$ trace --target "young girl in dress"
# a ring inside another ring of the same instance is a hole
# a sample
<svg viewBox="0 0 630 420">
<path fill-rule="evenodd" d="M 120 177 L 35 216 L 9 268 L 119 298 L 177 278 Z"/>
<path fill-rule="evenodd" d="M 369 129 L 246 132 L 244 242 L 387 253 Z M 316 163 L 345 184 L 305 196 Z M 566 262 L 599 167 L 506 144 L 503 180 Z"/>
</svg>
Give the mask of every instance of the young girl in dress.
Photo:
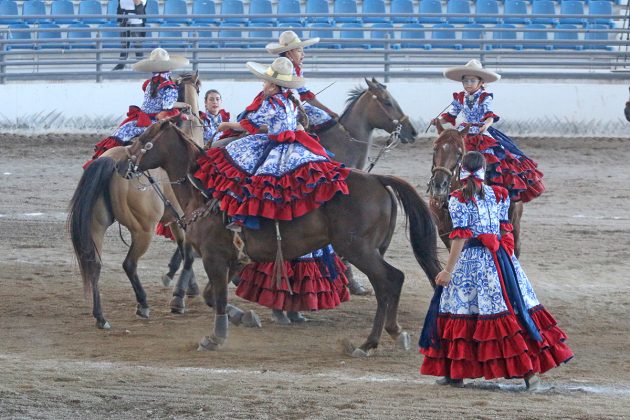
<svg viewBox="0 0 630 420">
<path fill-rule="evenodd" d="M 463 83 L 463 91 L 453 93 L 453 100 L 450 110 L 432 122 L 447 122 L 456 126 L 456 118 L 463 112 L 464 119 L 459 125 L 459 130 L 469 125 L 469 130 L 465 138 L 465 146 L 468 151 L 474 150 L 483 153 L 487 163 L 486 174 L 486 180 L 489 185 L 499 185 L 504 187 L 508 190 L 511 201 L 519 201 L 528 202 L 542 194 L 545 188 L 542 182 L 543 174 L 537 169 L 538 165 L 524 154 L 509 137 L 491 125 L 499 120 L 499 116 L 494 113 L 492 105 L 493 94 L 485 90 L 485 84 L 497 81 L 501 78 L 497 73 L 484 69 L 478 60 L 471 60 L 464 66 L 451 67 L 443 72 L 446 78 Z"/>
<path fill-rule="evenodd" d="M 217 129 L 222 122 L 229 122 L 230 118 L 230 114 L 222 108 L 222 95 L 215 89 L 210 89 L 205 94 L 204 101 L 206 112 L 200 111 L 200 117 L 204 126 L 204 143 L 206 148 L 211 147 L 213 141 L 219 138 L 223 133 Z"/>
<path fill-rule="evenodd" d="M 250 62 L 246 66 L 257 77 L 263 80 L 263 89 L 240 116 L 238 122 L 224 122 L 219 125 L 219 131 L 232 130 L 248 131 L 249 135 L 233 141 L 224 147 L 211 148 L 197 161 L 201 169 L 194 175 L 203 182 L 209 194 L 220 201 L 221 209 L 227 212 L 232 221 L 228 228 L 236 230 L 243 226 L 252 229 L 258 229 L 260 217 L 278 220 L 291 220 L 312 211 L 339 194 L 348 194 L 346 181 L 349 171 L 340 164 L 331 160 L 323 147 L 302 128 L 308 125 L 306 118 L 299 123 L 301 103 L 292 96 L 291 89 L 304 86 L 304 79 L 295 75 L 290 60 L 280 56 L 269 67 Z M 277 271 L 274 262 L 249 264 L 241 273 L 236 295 L 273 309 L 275 321 L 285 324 L 305 321 L 299 311 L 308 310 L 330 309 L 349 298 L 346 286 L 347 280 L 343 274 L 345 267 L 329 246 L 290 262 L 285 261 L 283 270 L 286 274 L 279 283 L 273 276 Z M 261 133 L 259 129 L 264 126 L 267 132 Z"/>
<path fill-rule="evenodd" d="M 509 196 L 507 190 L 500 186 L 485 184 L 485 162 L 482 154 L 468 151 L 463 158 L 460 173 L 462 188 L 452 193 L 449 202 L 449 210 L 453 224 L 451 249 L 445 269 L 439 273 L 436 279 L 437 289 L 426 318 L 420 341 L 420 352 L 425 356 L 419 372 L 426 375 L 443 376 L 438 384 L 462 387 L 464 378 L 524 378 L 529 390 L 539 387 L 538 375 L 572 358 L 573 354 L 565 342 L 567 336 L 556 324 L 555 320 L 539 302 L 530 282 L 513 253 L 512 227 L 508 220 Z"/>
<path fill-rule="evenodd" d="M 133 65 L 133 70 L 141 72 L 152 72 L 152 77 L 143 83 L 144 99 L 142 106 L 138 107 L 134 105 L 130 106 L 126 118 L 112 135 L 102 140 L 94 146 L 95 152 L 91 160 L 84 164 L 84 168 L 106 151 L 114 147 L 126 145 L 134 138 L 140 135 L 152 124 L 158 120 L 168 118 L 179 114 L 179 108 L 188 108 L 188 104 L 178 102 L 178 89 L 171 77 L 171 71 L 189 64 L 189 60 L 184 57 L 171 55 L 165 50 L 161 48 L 155 48 L 148 59 L 141 60 Z"/>
</svg>

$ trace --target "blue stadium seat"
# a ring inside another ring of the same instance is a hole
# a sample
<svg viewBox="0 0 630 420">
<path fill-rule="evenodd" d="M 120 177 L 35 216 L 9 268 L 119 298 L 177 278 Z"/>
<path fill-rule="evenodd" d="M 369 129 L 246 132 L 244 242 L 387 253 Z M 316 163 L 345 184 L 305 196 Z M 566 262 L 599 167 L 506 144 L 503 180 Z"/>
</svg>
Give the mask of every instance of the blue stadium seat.
<svg viewBox="0 0 630 420">
<path fill-rule="evenodd" d="M 516 44 L 517 34 L 516 25 L 512 24 L 499 24 L 493 28 L 500 29 L 509 29 L 506 31 L 493 31 L 492 44 L 487 47 L 489 49 L 509 49 L 522 50 L 523 48 L 522 44 Z"/>
<path fill-rule="evenodd" d="M 591 50 L 598 49 L 613 50 L 614 47 L 605 44 L 601 44 L 589 43 L 588 41 L 609 41 L 608 33 L 604 32 L 590 32 L 590 30 L 607 30 L 610 28 L 606 25 L 602 24 L 593 24 L 588 26 L 588 30 L 585 34 L 585 49 L 589 49 Z"/>
<path fill-rule="evenodd" d="M 555 4 L 551 0 L 535 0 L 532 4 L 532 15 L 556 15 Z M 547 18 L 549 17 L 541 18 L 536 18 L 532 18 L 532 23 L 539 24 L 555 25 L 558 21 L 558 18 Z"/>
<path fill-rule="evenodd" d="M 0 3 L 0 16 L 3 16 L 0 19 L 0 25 L 20 24 L 25 22 L 18 18 L 18 7 L 16 2 L 12 0 L 2 0 Z"/>
<path fill-rule="evenodd" d="M 203 30 L 204 28 L 208 28 L 215 25 L 203 23 L 194 23 L 190 26 L 188 35 L 191 40 L 198 38 L 198 46 L 201 48 L 217 48 L 219 45 L 217 38 L 217 33 L 209 30 Z"/>
<path fill-rule="evenodd" d="M 249 40 L 248 42 L 250 46 L 255 47 L 265 47 L 268 43 L 273 42 L 277 42 L 277 39 L 274 39 L 273 33 L 272 29 L 274 24 L 270 23 L 260 22 L 262 23 L 251 23 L 250 27 L 267 28 L 271 29 L 250 29 L 249 34 L 249 38 L 258 38 L 262 39 L 257 41 L 253 40 Z"/>
<path fill-rule="evenodd" d="M 163 19 L 165 24 L 189 24 L 192 22 L 188 16 L 187 6 L 185 0 L 165 0 L 163 8 L 163 15 L 180 15 L 183 17 L 164 17 Z"/>
<path fill-rule="evenodd" d="M 482 24 L 474 23 L 472 24 L 467 24 L 463 25 L 463 28 L 472 29 L 477 29 L 474 31 L 462 31 L 462 40 L 468 41 L 484 39 L 484 33 L 483 29 L 486 27 Z M 462 47 L 465 49 L 469 48 L 474 49 L 480 49 L 482 45 L 481 43 L 462 43 Z"/>
<path fill-rule="evenodd" d="M 321 13 L 319 14 L 330 13 L 330 10 L 328 0 L 306 0 L 306 14 Z M 306 20 L 311 23 L 333 23 L 332 19 L 328 17 L 310 17 Z"/>
<path fill-rule="evenodd" d="M 394 24 L 387 22 L 382 22 L 380 23 L 374 23 L 370 28 L 383 29 L 391 29 L 388 31 L 370 31 L 370 39 L 385 39 L 388 35 L 390 40 L 395 40 L 394 29 Z M 370 43 L 372 48 L 386 48 L 386 43 Z M 389 48 L 394 49 L 400 49 L 400 44 L 396 43 L 389 43 Z"/>
<path fill-rule="evenodd" d="M 496 24 L 500 23 L 499 16 L 499 6 L 497 0 L 477 0 L 476 5 L 476 14 L 494 14 L 498 16 L 494 17 L 476 17 L 475 20 L 476 23 L 483 23 Z"/>
<path fill-rule="evenodd" d="M 561 24 L 567 24 L 586 25 L 586 19 L 580 18 L 566 17 L 572 15 L 585 15 L 584 4 L 581 0 L 562 0 L 560 8 L 559 20 Z"/>
<path fill-rule="evenodd" d="M 32 33 L 28 24 L 22 23 L 17 23 L 13 24 L 8 24 L 8 40 L 15 40 L 26 41 L 24 42 L 17 43 L 6 46 L 8 50 L 17 49 L 32 49 L 36 47 L 32 41 Z M 14 30 L 25 30 L 23 31 L 17 32 Z"/>
<path fill-rule="evenodd" d="M 364 16 L 362 20 L 366 23 L 384 23 L 389 22 L 385 15 L 387 14 L 386 9 L 385 0 L 364 0 L 363 3 L 363 10 L 362 10 L 364 14 L 374 14 L 374 16 Z"/>
<path fill-rule="evenodd" d="M 160 30 L 158 35 L 159 41 L 159 46 L 166 49 L 181 48 L 185 48 L 189 45 L 188 40 L 183 39 L 183 31 L 181 30 L 182 26 L 181 24 L 168 22 L 160 25 Z M 164 38 L 172 38 L 177 36 L 181 40 L 168 40 Z M 166 29 L 179 29 L 177 30 L 164 30 Z"/>
<path fill-rule="evenodd" d="M 357 5 L 356 0 L 334 0 L 334 4 L 333 11 L 334 14 L 349 13 L 358 13 Z M 334 20 L 338 23 L 360 23 L 361 19 L 357 17 L 339 17 L 335 16 Z"/>
<path fill-rule="evenodd" d="M 53 0 L 51 3 L 51 10 L 50 14 L 52 19 L 54 23 L 61 24 L 68 24 L 77 23 L 77 20 L 73 18 L 60 18 L 57 16 L 64 15 L 74 15 L 74 7 L 72 2 L 68 0 Z"/>
<path fill-rule="evenodd" d="M 278 3 L 278 15 L 285 14 L 301 14 L 301 8 L 299 0 L 280 0 Z M 278 17 L 278 22 L 303 24 L 302 17 Z M 324 13 L 328 13 L 327 9 Z M 326 5 L 327 8 L 327 2 Z"/>
<path fill-rule="evenodd" d="M 531 23 L 531 19 L 523 17 L 510 17 L 510 15 L 524 15 L 528 14 L 527 3 L 523 0 L 505 0 L 504 7 L 504 15 L 503 22 L 511 24 L 527 24 Z"/>
<path fill-rule="evenodd" d="M 67 35 L 67 39 L 73 41 L 68 43 L 69 49 L 90 49 L 95 48 L 96 44 L 92 37 L 92 31 L 79 31 L 75 29 L 86 29 L 91 28 L 90 25 L 82 23 L 74 23 L 67 26 L 68 31 Z"/>
<path fill-rule="evenodd" d="M 113 30 L 120 27 L 116 22 L 108 22 L 98 26 L 99 30 L 99 35 L 102 40 L 102 48 L 120 48 L 121 46 L 120 35 L 121 37 L 121 32 Z"/>
<path fill-rule="evenodd" d="M 83 0 L 79 3 L 78 16 L 82 19 L 79 19 L 81 23 L 92 24 L 99 24 L 107 22 L 104 18 L 93 17 L 87 18 L 81 18 L 81 16 L 88 15 L 102 15 L 103 13 L 102 7 L 100 1 L 96 0 Z"/>
<path fill-rule="evenodd" d="M 147 15 L 151 15 L 156 16 L 160 14 L 158 5 L 157 0 L 147 0 L 145 7 L 145 12 Z M 163 19 L 159 17 L 152 17 L 146 19 L 146 23 L 157 23 L 159 24 L 163 22 Z"/>
<path fill-rule="evenodd" d="M 50 23 L 39 24 L 39 29 L 56 29 L 55 31 L 45 32 L 38 32 L 37 39 L 40 40 L 60 40 L 62 39 L 60 27 L 59 25 Z M 38 44 L 39 48 L 46 49 L 50 49 L 63 48 L 66 46 L 61 42 L 58 43 L 55 42 L 51 43 L 42 43 Z"/>
<path fill-rule="evenodd" d="M 453 49 L 462 50 L 462 45 L 455 42 L 456 38 L 456 29 L 454 24 L 448 23 L 441 23 L 433 26 L 433 29 L 439 29 L 436 31 L 432 31 L 432 35 L 430 44 L 432 48 L 436 48 Z M 443 43 L 438 41 L 447 41 Z"/>
<path fill-rule="evenodd" d="M 416 23 L 408 23 L 401 26 L 401 48 L 422 48 L 429 49 L 430 47 L 425 41 L 425 32 L 419 30 L 424 28 L 423 24 Z"/>
<path fill-rule="evenodd" d="M 354 31 L 349 29 L 363 29 L 363 25 L 360 23 L 345 23 L 340 26 L 340 39 L 350 39 L 359 41 L 364 40 L 364 32 L 361 30 L 360 31 L 356 30 Z M 341 48 L 362 48 L 369 49 L 370 45 L 365 43 L 357 42 L 350 42 L 346 43 L 341 43 Z"/>
<path fill-rule="evenodd" d="M 612 5 L 611 1 L 591 0 L 588 5 L 589 10 L 588 15 L 612 15 L 614 14 Z M 614 23 L 612 19 L 600 18 L 589 18 L 588 20 L 590 24 L 600 24 L 605 25 L 610 28 L 614 27 Z"/>
<path fill-rule="evenodd" d="M 108 15 L 117 15 L 117 12 L 118 0 L 108 0 L 106 11 L 107 16 Z M 117 22 L 117 18 L 108 18 L 108 21 L 113 22 Z M 54 14 L 51 10 L 51 15 Z M 53 1 L 57 1 L 59 0 L 55 0 Z"/>
<path fill-rule="evenodd" d="M 294 23 L 286 23 L 280 22 L 277 26 L 280 32 L 287 31 L 285 30 L 290 30 L 296 33 L 299 38 L 303 38 L 303 25 Z"/>
<path fill-rule="evenodd" d="M 37 0 L 29 0 L 23 2 L 22 7 L 22 15 L 24 18 L 24 22 L 29 24 L 40 23 L 46 23 L 50 22 L 49 19 L 43 18 L 31 18 L 28 16 L 42 15 L 46 15 L 46 10 L 44 2 Z"/>
<path fill-rule="evenodd" d="M 317 22 L 306 25 L 310 28 L 310 34 L 309 38 L 314 38 L 318 37 L 323 40 L 332 40 L 330 41 L 321 41 L 313 46 L 312 48 L 328 48 L 337 49 L 341 48 L 341 45 L 332 41 L 335 37 L 334 36 L 334 26 L 329 23 Z"/>
<path fill-rule="evenodd" d="M 474 20 L 470 17 L 471 13 L 471 9 L 470 4 L 468 0 L 448 0 L 446 14 L 465 14 L 470 16 L 453 17 L 447 16 L 447 22 L 451 24 L 460 24 L 472 23 Z"/>
<path fill-rule="evenodd" d="M 442 14 L 442 5 L 440 0 L 421 0 L 419 7 L 419 23 L 443 23 L 445 18 L 439 17 L 424 17 L 424 15 L 428 13 L 435 14 Z"/>
<path fill-rule="evenodd" d="M 549 43 L 531 44 L 527 43 L 527 41 L 535 40 L 536 41 L 548 41 L 549 39 L 547 31 L 542 31 L 530 32 L 526 29 L 545 30 L 549 28 L 543 24 L 529 24 L 524 27 L 525 31 L 523 31 L 523 49 L 541 49 L 552 50 L 553 46 Z"/>
<path fill-rule="evenodd" d="M 192 16 L 193 24 L 197 25 L 200 24 L 212 24 L 219 25 L 219 20 L 215 18 L 207 17 L 199 17 L 199 15 L 216 15 L 216 8 L 214 0 L 194 0 L 192 4 Z"/>
<path fill-rule="evenodd" d="M 404 13 L 413 14 L 415 9 L 411 0 L 392 0 L 390 4 L 390 13 L 393 14 L 400 13 Z M 393 23 L 417 23 L 417 18 L 413 16 L 404 17 L 392 17 L 391 19 Z"/>
<path fill-rule="evenodd" d="M 273 12 L 272 5 L 270 0 L 251 0 L 249 10 L 249 14 L 252 15 L 256 14 L 261 15 L 267 15 L 264 17 L 260 17 L 254 18 L 250 16 L 249 21 L 254 26 L 259 26 L 258 23 L 262 23 L 275 24 L 275 20 Z"/>
<path fill-rule="evenodd" d="M 242 40 L 226 40 L 226 38 L 242 38 L 242 31 L 230 30 L 224 30 L 227 28 L 242 28 L 245 26 L 241 23 L 231 22 L 224 22 L 219 25 L 219 28 L 223 28 L 219 32 L 218 36 L 220 45 L 225 47 L 234 48 L 242 48 L 246 46 Z"/>
<path fill-rule="evenodd" d="M 244 15 L 244 6 L 242 0 L 223 0 L 221 4 L 221 10 L 220 14 L 222 15 L 239 14 Z M 223 22 L 221 26 L 223 26 L 223 23 L 230 23 L 247 24 L 248 22 L 247 18 L 243 17 L 232 17 L 230 18 L 223 18 Z"/>
<path fill-rule="evenodd" d="M 561 29 L 566 31 L 564 32 L 554 32 L 554 41 L 568 41 L 566 40 L 576 41 L 579 39 L 577 30 L 577 26 L 572 24 L 560 24 L 556 26 L 556 29 Z M 562 49 L 583 50 L 583 45 L 573 44 L 568 45 L 566 44 L 559 44 L 555 42 L 553 43 L 554 49 Z"/>
</svg>

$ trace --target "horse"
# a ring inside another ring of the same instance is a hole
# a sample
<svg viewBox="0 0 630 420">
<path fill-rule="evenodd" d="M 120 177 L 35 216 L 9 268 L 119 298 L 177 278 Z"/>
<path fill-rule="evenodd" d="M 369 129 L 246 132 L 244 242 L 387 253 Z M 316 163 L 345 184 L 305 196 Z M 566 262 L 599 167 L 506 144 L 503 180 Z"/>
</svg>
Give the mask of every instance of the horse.
<svg viewBox="0 0 630 420">
<path fill-rule="evenodd" d="M 448 207 L 448 198 L 450 193 L 460 187 L 459 178 L 460 163 L 466 151 L 464 139 L 469 129 L 468 125 L 461 131 L 454 129 L 446 129 L 438 122 L 436 126 L 439 135 L 433 144 L 433 156 L 430 180 L 428 184 L 429 206 L 437 224 L 439 237 L 449 250 L 451 243 L 449 235 L 453 228 Z M 510 220 L 513 225 L 513 232 L 515 244 L 515 256 L 520 256 L 520 223 L 523 211 L 523 202 L 510 202 L 509 214 Z"/>
<path fill-rule="evenodd" d="M 377 347 L 384 327 L 393 339 L 408 343 L 409 335 L 397 323 L 397 312 L 404 276 L 402 272 L 385 261 L 383 255 L 391 237 L 394 226 L 391 222 L 397 203 L 388 190 L 392 190 L 405 211 L 411 246 L 415 257 L 432 284 L 441 267 L 437 257 L 437 236 L 429 207 L 408 182 L 393 176 L 375 175 L 356 170 L 351 171 L 347 179 L 350 195 L 338 195 L 321 207 L 292 221 L 275 221 L 262 218 L 259 230 L 244 229 L 240 234 L 226 229 L 225 215 L 220 212 L 216 200 L 208 200 L 195 186 L 195 181 L 191 174 L 197 169 L 197 157 L 204 152 L 187 137 L 175 124 L 177 116 L 152 126 L 129 147 L 130 161 L 135 162 L 133 171 L 129 172 L 129 165 L 119 165 L 118 174 L 127 176 L 160 167 L 164 169 L 171 180 L 186 179 L 190 182 L 173 184 L 173 188 L 179 203 L 183 206 L 186 224 L 186 239 L 201 257 L 209 282 L 203 293 L 207 305 L 215 309 L 214 332 L 199 342 L 199 350 L 217 350 L 227 341 L 227 287 L 229 279 L 248 261 L 270 262 L 275 260 L 280 250 L 285 260 L 293 259 L 331 243 L 338 254 L 344 257 L 367 275 L 375 291 L 377 306 L 372 329 L 366 340 L 359 348 L 346 349 L 355 356 L 367 356 L 371 350 Z M 84 287 L 89 288 L 91 283 L 86 282 Z"/>
<path fill-rule="evenodd" d="M 628 100 L 625 105 L 624 112 L 624 113 L 626 120 L 630 122 L 630 100 Z M 629 89 L 630 91 L 630 88 Z"/>
<path fill-rule="evenodd" d="M 98 284 L 100 275 L 103 238 L 108 227 L 116 221 L 127 228 L 131 235 L 131 244 L 123 263 L 123 268 L 133 287 L 137 303 L 136 314 L 143 318 L 149 318 L 150 311 L 145 292 L 140 282 L 137 271 L 137 263 L 147 250 L 158 222 L 170 223 L 182 212 L 166 174 L 162 169 L 157 169 L 150 174 L 155 184 L 150 184 L 148 180 L 133 179 L 129 180 L 114 175 L 115 165 L 111 162 L 127 162 L 129 155 L 126 147 L 116 147 L 107 151 L 86 168 L 70 201 L 67 225 L 84 284 L 89 283 L 92 294 L 94 318 L 98 329 L 108 329 L 112 327 L 103 315 Z M 193 110 L 197 108 L 198 91 L 200 82 L 197 74 L 184 74 L 178 81 L 181 97 Z M 173 222 L 171 227 L 181 253 L 185 255 L 184 232 Z M 188 257 L 182 275 L 192 277 L 192 259 Z M 161 193 L 169 204 L 165 206 Z M 190 292 L 194 294 L 194 284 Z M 155 186 L 156 192 L 151 186 Z"/>
</svg>

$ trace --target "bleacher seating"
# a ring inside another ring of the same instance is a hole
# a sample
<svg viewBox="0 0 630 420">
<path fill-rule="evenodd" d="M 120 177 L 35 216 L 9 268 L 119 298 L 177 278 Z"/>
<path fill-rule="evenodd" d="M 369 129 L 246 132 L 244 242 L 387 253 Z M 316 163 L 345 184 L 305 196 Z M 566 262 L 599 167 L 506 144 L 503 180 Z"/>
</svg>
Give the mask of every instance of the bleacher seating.
<svg viewBox="0 0 630 420">
<path fill-rule="evenodd" d="M 37 18 L 32 18 L 29 16 L 46 15 L 46 11 L 44 2 L 39 0 L 29 0 L 23 2 L 22 7 L 22 16 L 24 16 L 24 22 L 29 24 L 40 23 L 47 23 L 51 22 L 47 19 Z"/>
<path fill-rule="evenodd" d="M 401 48 L 427 48 L 429 47 L 425 41 L 425 32 L 420 30 L 425 28 L 422 24 L 416 23 L 408 23 L 402 25 L 401 38 Z"/>
<path fill-rule="evenodd" d="M 8 46 L 7 50 L 18 49 L 34 49 L 34 44 L 32 41 L 32 34 L 29 25 L 25 23 L 13 23 L 8 25 L 9 30 L 8 37 L 9 40 L 31 41 L 31 42 L 27 42 L 13 43 Z M 30 31 L 23 31 L 28 29 Z"/>
<path fill-rule="evenodd" d="M 278 14 L 301 14 L 301 6 L 299 0 L 279 0 L 278 5 Z M 278 22 L 289 23 L 304 24 L 303 20 L 299 17 L 279 17 Z M 323 13 L 327 13 L 327 10 Z M 319 20 L 323 22 L 325 20 Z M 327 2 L 326 5 L 327 8 Z"/>
<path fill-rule="evenodd" d="M 194 0 L 192 4 L 192 25 L 205 24 L 213 24 L 217 25 L 221 22 L 217 19 L 209 17 L 199 17 L 199 15 L 216 15 L 216 6 L 214 0 Z"/>
<path fill-rule="evenodd" d="M 493 31 L 492 44 L 487 48 L 496 49 L 512 49 L 519 50 L 523 49 L 523 45 L 516 43 L 517 37 L 517 33 L 515 24 L 499 24 L 494 27 L 500 31 Z M 506 29 L 511 29 L 508 31 L 504 30 Z"/>
<path fill-rule="evenodd" d="M 535 44 L 529 44 L 525 41 L 533 41 L 531 40 L 542 41 L 540 40 L 549 41 L 549 36 L 547 31 L 541 31 L 548 29 L 547 25 L 534 23 L 525 26 L 524 28 L 530 30 L 537 30 L 535 31 L 524 31 L 523 36 L 524 43 L 523 45 L 524 49 L 541 49 L 552 50 L 553 46 L 550 44 L 537 43 Z"/>
<path fill-rule="evenodd" d="M 471 9 L 470 4 L 468 0 L 447 0 L 447 14 L 462 14 L 471 15 Z M 451 17 L 447 17 L 447 22 L 451 24 L 460 24 L 473 23 L 472 17 L 460 16 L 453 16 Z"/>
<path fill-rule="evenodd" d="M 62 40 L 60 26 L 56 24 L 48 23 L 43 23 L 38 25 L 39 29 L 56 29 L 56 31 L 41 31 L 37 33 L 37 40 Z M 44 49 L 51 49 L 64 48 L 64 44 L 61 42 L 47 42 L 43 43 L 39 43 L 39 48 Z"/>
<path fill-rule="evenodd" d="M 191 20 L 188 13 L 186 2 L 183 0 L 165 0 L 163 8 L 163 15 L 180 15 L 183 17 L 165 17 L 164 22 L 168 24 L 190 24 Z"/>
<path fill-rule="evenodd" d="M 244 15 L 244 5 L 242 0 L 223 0 L 221 4 L 221 15 L 238 15 L 236 14 Z M 223 23 L 228 23 L 247 24 L 248 22 L 247 18 L 243 17 L 228 17 L 223 19 Z"/>
<path fill-rule="evenodd" d="M 77 23 L 77 20 L 74 18 L 60 18 L 56 16 L 69 15 L 75 15 L 74 6 L 72 2 L 68 0 L 55 0 L 51 2 L 51 10 L 50 15 L 53 20 L 53 23 L 60 24 L 70 24 Z"/>
<path fill-rule="evenodd" d="M 525 0 L 505 0 L 504 7 L 504 15 L 503 22 L 513 24 L 528 24 L 532 21 L 528 18 L 520 17 L 512 17 L 509 15 L 525 15 L 528 13 L 527 4 Z"/>
<path fill-rule="evenodd" d="M 307 24 L 310 29 L 310 38 L 318 37 L 322 39 L 334 39 L 334 32 L 333 30 L 334 26 L 329 23 L 319 22 Z M 313 48 L 332 48 L 336 49 L 341 48 L 341 45 L 337 43 L 324 41 L 320 41 L 319 43 L 314 45 Z"/>
<path fill-rule="evenodd" d="M 80 20 L 81 23 L 92 24 L 97 24 L 104 23 L 107 21 L 103 18 L 95 17 L 81 17 L 84 15 L 102 15 L 103 13 L 101 2 L 97 0 L 82 0 L 79 4 L 78 15 L 81 19 Z M 29 2 L 34 0 L 28 0 Z"/>
<path fill-rule="evenodd" d="M 386 6 L 384 0 L 363 0 L 363 14 L 375 14 L 375 16 L 364 17 L 363 20 L 366 23 L 385 23 L 390 20 L 386 17 Z"/>
<path fill-rule="evenodd" d="M 103 48 L 119 48 L 121 45 L 120 36 L 121 38 L 121 32 L 113 30 L 119 28 L 118 24 L 114 22 L 108 22 L 97 26 L 102 30 L 99 33 L 102 40 L 102 44 Z"/>
<path fill-rule="evenodd" d="M 367 49 L 370 48 L 370 44 L 361 41 L 365 40 L 364 31 L 354 30 L 351 29 L 363 29 L 363 24 L 354 22 L 347 23 L 343 23 L 340 28 L 340 39 L 347 39 L 356 40 L 356 42 L 350 42 L 342 43 L 341 46 L 343 48 L 363 48 Z"/>
<path fill-rule="evenodd" d="M 555 7 L 554 3 L 550 0 L 535 0 L 532 4 L 532 14 L 537 15 L 556 15 Z M 557 23 L 557 18 L 541 17 L 539 18 L 532 18 L 532 23 L 542 24 L 553 25 Z"/>
<path fill-rule="evenodd" d="M 421 23 L 443 23 L 446 18 L 438 17 L 425 17 L 424 14 L 442 14 L 442 3 L 438 0 L 420 0 L 419 8 L 419 12 L 420 16 L 419 21 Z"/>
<path fill-rule="evenodd" d="M 257 17 L 255 18 L 250 16 L 249 21 L 254 26 L 261 26 L 258 24 L 269 24 L 273 25 L 276 21 L 274 17 L 271 1 L 269 0 L 251 0 L 249 8 L 249 15 L 267 15 L 264 17 Z"/>
<path fill-rule="evenodd" d="M 337 14 L 350 13 L 358 13 L 356 0 L 335 0 L 334 2 L 333 13 Z M 361 19 L 357 17 L 345 16 L 334 17 L 335 22 L 342 23 L 360 23 Z"/>
<path fill-rule="evenodd" d="M 560 15 L 559 20 L 561 24 L 585 25 L 586 21 L 584 18 L 570 17 L 570 15 L 585 15 L 584 7 L 584 3 L 580 0 L 562 0 L 560 7 Z"/>
<path fill-rule="evenodd" d="M 414 6 L 412 0 L 392 0 L 390 4 L 390 10 L 392 14 L 401 13 L 407 13 L 411 14 L 414 13 Z M 401 16 L 397 17 L 392 17 L 392 23 L 413 23 L 417 22 L 417 18 L 412 16 L 406 17 Z"/>
<path fill-rule="evenodd" d="M 475 22 L 483 24 L 485 23 L 492 24 L 499 24 L 499 5 L 497 0 L 477 0 L 476 5 L 476 15 L 485 14 L 493 14 L 497 17 L 492 16 L 480 17 L 475 17 Z"/>
<path fill-rule="evenodd" d="M 611 2 L 606 0 L 591 0 L 588 4 L 589 11 L 588 14 L 591 15 L 613 15 L 613 7 Z M 614 27 L 614 23 L 611 19 L 603 18 L 588 18 L 589 24 L 598 24 L 605 25 L 609 28 Z"/>
<path fill-rule="evenodd" d="M 557 41 L 576 41 L 579 39 L 577 30 L 577 26 L 573 24 L 558 24 L 555 29 L 560 29 L 564 31 L 554 33 L 554 40 Z M 559 44 L 554 44 L 554 49 L 559 49 L 582 50 L 584 46 L 572 44 Z"/>
<path fill-rule="evenodd" d="M 463 28 L 468 29 L 477 29 L 474 31 L 462 31 L 462 40 L 470 41 L 473 40 L 478 40 L 483 39 L 485 26 L 483 24 L 475 23 L 467 24 L 463 25 Z M 472 48 L 477 49 L 481 48 L 481 43 L 462 43 L 462 48 Z"/>
<path fill-rule="evenodd" d="M 19 18 L 18 7 L 16 2 L 12 0 L 0 0 L 0 16 L 2 16 L 0 19 L 0 25 L 5 25 L 20 24 L 24 22 Z"/>
<path fill-rule="evenodd" d="M 92 32 L 83 30 L 84 31 L 80 31 L 76 29 L 87 29 L 91 28 L 90 25 L 82 23 L 73 23 L 67 26 L 68 31 L 67 36 L 68 40 L 74 40 L 68 43 L 69 48 L 74 49 L 88 49 L 95 48 L 95 44 L 92 38 Z"/>
<path fill-rule="evenodd" d="M 437 29 L 437 31 L 432 31 L 432 35 L 430 44 L 432 48 L 458 49 L 456 50 L 462 49 L 462 45 L 457 43 L 456 42 L 456 29 L 454 24 L 450 23 L 441 23 L 433 26 L 433 29 Z M 432 41 L 448 41 L 444 43 L 439 42 L 439 43 Z"/>
<path fill-rule="evenodd" d="M 306 0 L 306 14 L 321 13 L 330 13 L 330 10 L 328 0 Z M 311 23 L 319 22 L 322 23 L 333 23 L 333 20 L 327 17 L 308 17 L 307 21 Z"/>
<path fill-rule="evenodd" d="M 371 39 L 387 39 L 388 36 L 392 41 L 394 38 L 394 24 L 387 22 L 383 22 L 379 23 L 374 23 L 371 28 L 388 29 L 392 29 L 388 31 L 374 31 L 370 32 L 371 36 Z M 386 48 L 386 43 L 371 43 L 371 48 Z M 396 43 L 390 43 L 390 48 L 396 49 L 400 48 L 400 45 Z"/>
</svg>

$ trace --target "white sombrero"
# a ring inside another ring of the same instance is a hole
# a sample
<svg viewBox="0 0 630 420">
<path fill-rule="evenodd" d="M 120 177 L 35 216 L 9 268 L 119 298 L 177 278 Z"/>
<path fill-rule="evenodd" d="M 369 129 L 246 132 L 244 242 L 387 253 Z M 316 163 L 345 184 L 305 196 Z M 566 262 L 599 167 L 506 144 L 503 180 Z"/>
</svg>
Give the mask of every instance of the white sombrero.
<svg viewBox="0 0 630 420">
<path fill-rule="evenodd" d="M 304 48 L 319 42 L 320 38 L 315 38 L 309 39 L 302 41 L 294 31 L 286 31 L 280 34 L 278 43 L 270 43 L 265 46 L 266 50 L 270 53 L 275 55 L 292 50 L 298 48 L 302 47 Z"/>
<path fill-rule="evenodd" d="M 470 76 L 477 76 L 487 83 L 498 81 L 501 77 L 499 74 L 489 70 L 484 69 L 481 63 L 478 60 L 474 59 L 468 62 L 465 66 L 457 66 L 446 69 L 443 74 L 448 79 L 461 82 L 463 76 L 467 75 Z"/>
<path fill-rule="evenodd" d="M 143 72 L 164 72 L 174 70 L 185 66 L 189 64 L 189 60 L 182 56 L 169 55 L 167 51 L 161 48 L 156 48 L 151 53 L 149 58 L 140 61 L 132 65 L 133 70 Z"/>
<path fill-rule="evenodd" d="M 287 88 L 298 88 L 304 86 L 305 82 L 304 78 L 293 75 L 293 66 L 290 60 L 285 57 L 279 57 L 274 60 L 272 64 L 268 66 L 254 62 L 247 62 L 246 65 L 251 72 L 260 79 L 267 80 L 277 85 Z"/>
</svg>

